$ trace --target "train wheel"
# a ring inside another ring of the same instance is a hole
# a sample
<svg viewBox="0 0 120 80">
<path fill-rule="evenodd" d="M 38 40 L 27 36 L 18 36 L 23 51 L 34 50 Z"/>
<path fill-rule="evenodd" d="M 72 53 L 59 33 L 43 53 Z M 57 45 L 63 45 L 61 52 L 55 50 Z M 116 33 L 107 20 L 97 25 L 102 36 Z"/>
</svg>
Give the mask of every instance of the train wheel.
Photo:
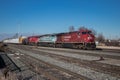
<svg viewBox="0 0 120 80">
<path fill-rule="evenodd" d="M 76 44 L 72 44 L 72 48 L 78 49 L 79 47 L 80 46 Z"/>
<path fill-rule="evenodd" d="M 88 48 L 84 46 L 83 49 L 83 50 L 87 50 Z"/>
<path fill-rule="evenodd" d="M 61 48 L 62 48 L 62 44 L 56 44 L 56 47 Z"/>
<path fill-rule="evenodd" d="M 53 44 L 53 48 L 56 48 L 56 44 Z"/>
<path fill-rule="evenodd" d="M 72 45 L 72 48 L 76 48 L 76 46 L 74 45 Z"/>
<path fill-rule="evenodd" d="M 79 46 L 79 49 L 83 49 L 83 45 L 81 43 Z"/>
</svg>

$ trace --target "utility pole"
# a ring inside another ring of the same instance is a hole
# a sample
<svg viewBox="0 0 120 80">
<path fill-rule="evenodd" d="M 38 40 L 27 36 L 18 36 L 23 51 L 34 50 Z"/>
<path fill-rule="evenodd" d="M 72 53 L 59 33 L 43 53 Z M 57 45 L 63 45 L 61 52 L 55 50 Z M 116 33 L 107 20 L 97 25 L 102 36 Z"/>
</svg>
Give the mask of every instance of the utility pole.
<svg viewBox="0 0 120 80">
<path fill-rule="evenodd" d="M 20 23 L 18 23 L 18 36 L 17 36 L 19 39 L 20 29 Z"/>
</svg>

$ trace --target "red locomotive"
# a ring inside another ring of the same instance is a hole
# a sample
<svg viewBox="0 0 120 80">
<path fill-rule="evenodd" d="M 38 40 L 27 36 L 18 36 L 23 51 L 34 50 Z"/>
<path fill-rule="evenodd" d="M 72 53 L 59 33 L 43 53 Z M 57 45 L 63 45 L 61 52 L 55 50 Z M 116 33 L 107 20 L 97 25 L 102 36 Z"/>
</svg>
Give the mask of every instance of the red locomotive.
<svg viewBox="0 0 120 80">
<path fill-rule="evenodd" d="M 37 44 L 39 40 L 39 36 L 30 36 L 26 38 L 25 37 L 22 41 L 22 44 L 27 45 L 37 45 Z"/>
<path fill-rule="evenodd" d="M 27 38 L 29 46 L 30 45 L 37 45 L 39 38 L 39 36 L 31 36 Z"/>
<path fill-rule="evenodd" d="M 91 30 L 85 29 L 81 29 L 78 31 L 64 33 L 50 34 L 38 36 L 32 36 L 27 38 L 26 42 L 28 42 L 25 44 L 32 44 L 32 45 L 34 44 L 42 46 L 46 46 L 59 47 L 66 47 L 73 48 L 88 49 L 94 49 L 96 48 L 95 41 L 95 36 L 93 35 Z"/>
<path fill-rule="evenodd" d="M 93 48 L 91 49 L 96 48 L 95 41 L 95 37 L 90 30 L 84 29 L 81 30 L 72 32 L 66 33 L 57 34 L 57 39 L 56 43 L 60 45 L 58 46 L 64 47 L 62 46 L 66 47 L 79 48 L 84 49 Z"/>
</svg>

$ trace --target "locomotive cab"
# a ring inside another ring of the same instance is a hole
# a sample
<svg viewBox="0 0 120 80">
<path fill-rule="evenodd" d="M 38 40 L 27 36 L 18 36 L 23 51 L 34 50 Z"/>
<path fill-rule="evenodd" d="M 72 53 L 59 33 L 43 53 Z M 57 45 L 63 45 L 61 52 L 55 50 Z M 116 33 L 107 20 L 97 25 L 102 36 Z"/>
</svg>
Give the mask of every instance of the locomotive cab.
<svg viewBox="0 0 120 80">
<path fill-rule="evenodd" d="M 83 41 L 87 43 L 92 42 L 94 42 L 95 38 L 91 31 L 85 31 L 87 32 L 82 32 Z"/>
<path fill-rule="evenodd" d="M 81 39 L 79 40 L 82 40 L 84 50 L 85 49 L 95 49 L 96 48 L 95 41 L 95 37 L 92 32 L 93 31 L 87 30 L 81 30 L 80 33 Z"/>
</svg>

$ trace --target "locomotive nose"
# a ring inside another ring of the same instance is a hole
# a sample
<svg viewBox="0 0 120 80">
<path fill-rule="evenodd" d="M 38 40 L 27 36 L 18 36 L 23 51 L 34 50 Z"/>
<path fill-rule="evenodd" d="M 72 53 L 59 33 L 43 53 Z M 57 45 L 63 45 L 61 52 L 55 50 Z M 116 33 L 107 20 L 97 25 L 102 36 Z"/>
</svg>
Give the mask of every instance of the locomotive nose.
<svg viewBox="0 0 120 80">
<path fill-rule="evenodd" d="M 88 40 L 91 40 L 93 38 L 90 36 L 88 36 Z"/>
<path fill-rule="evenodd" d="M 94 40 L 94 36 L 91 34 L 88 35 L 88 40 L 89 42 L 93 42 Z"/>
</svg>

